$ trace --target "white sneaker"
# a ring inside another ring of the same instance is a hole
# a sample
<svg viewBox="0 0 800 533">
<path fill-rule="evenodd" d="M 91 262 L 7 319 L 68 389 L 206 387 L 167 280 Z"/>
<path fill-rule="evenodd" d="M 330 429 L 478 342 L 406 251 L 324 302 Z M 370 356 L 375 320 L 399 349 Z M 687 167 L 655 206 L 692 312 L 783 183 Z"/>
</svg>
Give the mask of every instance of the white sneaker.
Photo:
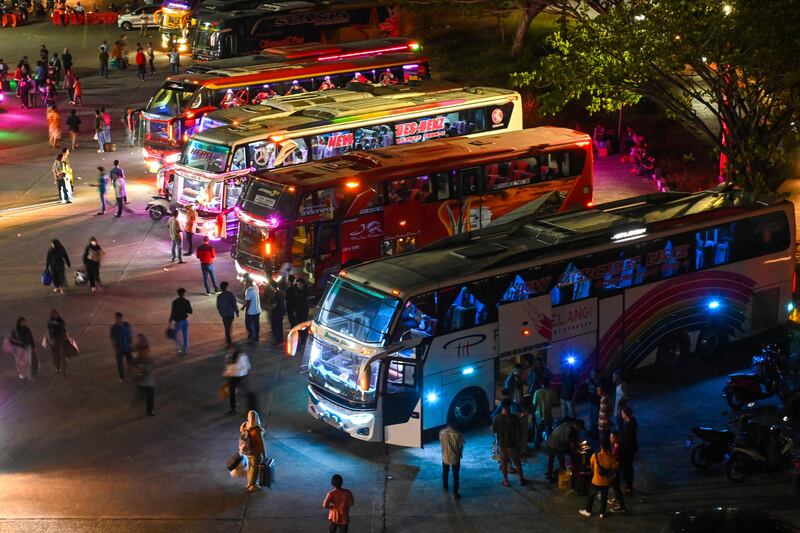
<svg viewBox="0 0 800 533">
<path fill-rule="evenodd" d="M 104 153 L 104 150 L 101 150 L 99 149 L 98 148 L 97 153 Z"/>
<path fill-rule="evenodd" d="M 62 204 L 68 203 L 67 202 L 67 201 L 63 199 L 59 202 Z"/>
<path fill-rule="evenodd" d="M 582 510 L 579 510 L 579 514 L 586 517 L 591 517 L 592 515 L 590 512 L 584 509 L 580 509 Z"/>
</svg>

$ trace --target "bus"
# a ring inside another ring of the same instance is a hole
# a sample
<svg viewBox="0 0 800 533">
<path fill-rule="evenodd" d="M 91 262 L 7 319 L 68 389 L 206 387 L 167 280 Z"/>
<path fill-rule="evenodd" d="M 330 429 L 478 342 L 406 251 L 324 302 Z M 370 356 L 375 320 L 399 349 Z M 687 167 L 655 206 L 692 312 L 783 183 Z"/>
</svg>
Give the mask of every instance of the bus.
<svg viewBox="0 0 800 533">
<path fill-rule="evenodd" d="M 664 370 L 675 370 L 692 353 L 719 353 L 727 342 L 752 336 L 787 323 L 794 281 L 794 216 L 792 204 L 781 199 L 755 198 L 741 191 L 724 189 L 694 193 L 658 193 L 609 203 L 587 210 L 523 219 L 451 237 L 422 250 L 354 266 L 336 275 L 324 294 L 316 318 L 290 330 L 287 352 L 296 353 L 301 330 L 309 333 L 303 352 L 308 368 L 309 413 L 362 440 L 420 447 L 423 431 L 444 424 L 450 418 L 465 426 L 482 419 L 494 405 L 500 363 L 535 354 L 544 358 L 554 370 L 572 364 L 583 377 L 593 368 L 601 376 L 653 362 Z"/>
<path fill-rule="evenodd" d="M 357 1 L 353 2 L 340 1 L 320 3 L 293 0 L 289 1 L 276 1 L 225 12 L 200 10 L 197 17 L 192 46 L 192 56 L 197 62 L 238 56 L 244 54 L 250 54 L 274 46 L 301 44 L 309 42 L 343 42 L 370 39 L 387 35 L 380 25 L 390 17 L 390 9 L 386 6 L 376 6 L 374 2 Z"/>
<path fill-rule="evenodd" d="M 145 164 L 151 172 L 157 172 L 162 164 L 176 162 L 179 158 L 181 149 L 192 134 L 205 113 L 220 108 L 229 91 L 234 95 L 236 104 L 245 105 L 263 91 L 266 83 L 278 94 L 286 94 L 295 79 L 305 91 L 318 90 L 325 76 L 330 76 L 336 87 L 343 87 L 358 72 L 370 82 L 378 82 L 381 74 L 387 69 L 399 80 L 410 80 L 429 77 L 428 61 L 409 48 L 409 52 L 394 52 L 328 61 L 321 57 L 304 60 L 277 63 L 267 66 L 240 67 L 227 70 L 169 77 L 140 113 L 138 136 L 143 146 Z"/>
<path fill-rule="evenodd" d="M 257 173 L 249 177 L 236 209 L 239 225 L 233 255 L 238 275 L 248 274 L 259 283 L 277 271 L 308 277 L 318 295 L 330 275 L 352 265 L 377 258 L 410 252 L 443 238 L 531 214 L 583 208 L 591 205 L 593 184 L 591 139 L 586 134 L 561 128 L 543 127 L 500 133 L 475 139 L 468 137 L 434 140 L 427 143 L 350 153 L 321 162 Z"/>
<path fill-rule="evenodd" d="M 196 0 L 164 0 L 159 10 L 155 12 L 153 17 L 155 24 L 160 28 L 162 48 L 168 51 L 171 45 L 177 45 L 180 52 L 189 52 L 193 27 L 196 22 L 193 16 L 198 10 L 202 10 L 206 17 L 218 16 L 236 9 L 246 8 L 254 4 L 254 0 L 205 0 L 200 3 Z"/>
<path fill-rule="evenodd" d="M 445 136 L 484 135 L 505 129 L 518 130 L 522 127 L 521 97 L 517 92 L 503 89 L 481 87 L 454 90 L 400 99 L 380 97 L 311 107 L 284 118 L 207 130 L 193 135 L 174 167 L 174 198 L 182 215 L 186 205 L 195 204 L 202 232 L 212 237 L 233 237 L 237 229 L 237 220 L 233 209 L 238 199 L 247 176 L 250 172 L 326 159 L 356 149 L 366 149 L 419 142 Z"/>
</svg>

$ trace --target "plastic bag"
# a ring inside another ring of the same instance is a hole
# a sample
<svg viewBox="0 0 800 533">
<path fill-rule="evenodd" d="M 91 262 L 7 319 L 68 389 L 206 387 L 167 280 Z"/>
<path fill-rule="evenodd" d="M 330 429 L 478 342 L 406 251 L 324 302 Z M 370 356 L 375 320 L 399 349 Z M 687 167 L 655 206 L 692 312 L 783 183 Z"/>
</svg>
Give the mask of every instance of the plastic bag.
<svg viewBox="0 0 800 533">
<path fill-rule="evenodd" d="M 242 461 L 232 470 L 230 472 L 231 477 L 246 477 L 248 469 L 248 460 L 246 456 L 242 456 Z"/>
</svg>

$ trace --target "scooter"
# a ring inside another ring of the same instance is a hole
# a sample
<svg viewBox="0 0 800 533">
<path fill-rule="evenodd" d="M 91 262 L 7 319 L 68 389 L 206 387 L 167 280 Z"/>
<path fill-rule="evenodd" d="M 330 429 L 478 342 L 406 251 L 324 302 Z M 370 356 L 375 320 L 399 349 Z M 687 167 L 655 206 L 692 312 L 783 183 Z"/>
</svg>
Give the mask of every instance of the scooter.
<svg viewBox="0 0 800 533">
<path fill-rule="evenodd" d="M 772 344 L 763 348 L 761 354 L 753 357 L 752 364 L 755 371 L 751 373 L 745 373 L 731 374 L 728 381 L 723 389 L 723 395 L 732 409 L 740 409 L 746 404 L 771 397 L 782 392 L 784 377 L 783 373 L 779 366 L 780 349 Z"/>
<path fill-rule="evenodd" d="M 726 457 L 731 451 L 735 443 L 740 444 L 750 443 L 758 432 L 759 423 L 757 414 L 744 414 L 728 422 L 728 426 L 738 426 L 738 432 L 730 429 L 721 430 L 705 427 L 696 426 L 692 428 L 690 434 L 685 442 L 685 448 L 691 448 L 691 461 L 694 466 L 700 469 L 706 469 L 712 464 L 724 462 Z M 698 438 L 701 442 L 697 446 L 691 447 Z"/>
<path fill-rule="evenodd" d="M 168 197 L 161 195 L 152 196 L 152 197 L 146 206 L 146 210 L 151 219 L 155 221 L 159 221 L 165 216 L 170 214 L 171 210 L 171 204 Z"/>
<path fill-rule="evenodd" d="M 769 429 L 764 443 L 760 446 L 734 446 L 726 460 L 726 477 L 733 482 L 743 482 L 747 476 L 754 473 L 786 470 L 792 467 L 793 456 L 795 445 L 792 430 L 784 424 L 774 424 Z"/>
</svg>

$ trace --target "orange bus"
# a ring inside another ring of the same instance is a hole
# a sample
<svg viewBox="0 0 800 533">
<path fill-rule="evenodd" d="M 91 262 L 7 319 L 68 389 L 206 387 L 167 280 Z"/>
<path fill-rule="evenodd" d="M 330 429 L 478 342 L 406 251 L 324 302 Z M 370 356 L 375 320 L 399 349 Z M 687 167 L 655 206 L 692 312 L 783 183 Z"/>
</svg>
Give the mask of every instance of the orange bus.
<svg viewBox="0 0 800 533">
<path fill-rule="evenodd" d="M 415 40 L 399 38 L 387 38 L 348 44 L 284 47 L 253 56 L 249 66 L 236 66 L 232 60 L 224 60 L 231 66 L 203 72 L 170 76 L 151 98 L 139 117 L 138 136 L 142 144 L 145 164 L 150 172 L 156 172 L 163 164 L 176 162 L 184 145 L 199 125 L 203 115 L 223 107 L 245 105 L 266 92 L 282 95 L 301 89 L 292 89 L 293 81 L 297 80 L 303 91 L 318 91 L 325 77 L 329 75 L 334 87 L 345 87 L 354 77 L 355 73 L 360 73 L 366 82 L 378 82 L 385 71 L 390 70 L 396 80 L 404 81 L 429 77 L 428 60 L 418 54 L 419 46 Z"/>
<path fill-rule="evenodd" d="M 327 277 L 351 265 L 385 256 L 409 252 L 440 239 L 525 215 L 585 208 L 592 205 L 593 169 L 590 137 L 583 133 L 557 127 L 541 127 L 474 138 L 464 137 L 431 140 L 425 143 L 353 152 L 319 162 L 258 172 L 250 175 L 235 210 L 240 225 L 233 254 L 238 275 L 248 274 L 262 284 L 275 271 L 306 276 L 321 290 Z"/>
</svg>

